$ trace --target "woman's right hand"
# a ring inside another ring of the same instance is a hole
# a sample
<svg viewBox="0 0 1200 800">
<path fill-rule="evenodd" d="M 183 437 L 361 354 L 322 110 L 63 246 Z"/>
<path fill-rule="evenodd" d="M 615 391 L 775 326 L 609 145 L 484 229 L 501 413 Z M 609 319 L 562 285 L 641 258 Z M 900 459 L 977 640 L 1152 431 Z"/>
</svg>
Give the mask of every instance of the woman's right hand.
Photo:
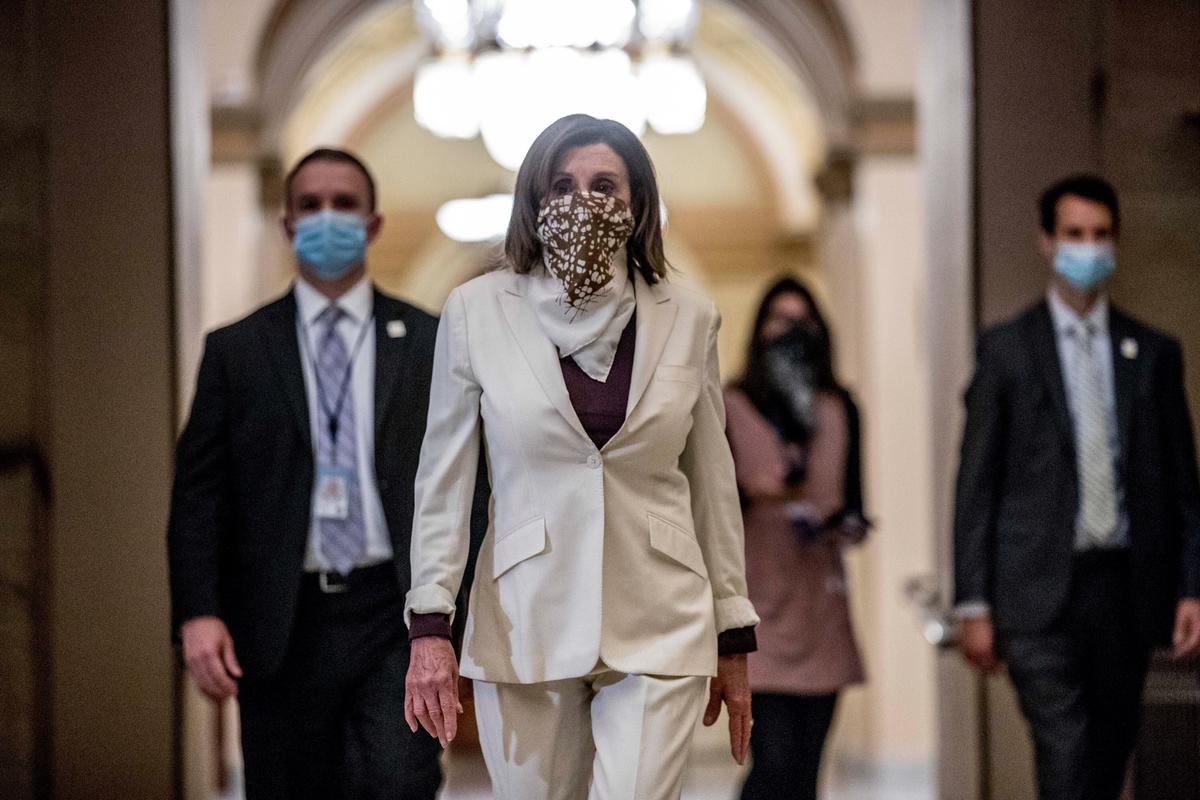
<svg viewBox="0 0 1200 800">
<path fill-rule="evenodd" d="M 418 723 L 445 748 L 457 733 L 457 714 L 464 712 L 458 697 L 458 663 L 450 640 L 439 636 L 423 636 L 412 641 L 409 667 L 406 678 L 405 717 L 410 728 L 415 734 Z"/>
</svg>

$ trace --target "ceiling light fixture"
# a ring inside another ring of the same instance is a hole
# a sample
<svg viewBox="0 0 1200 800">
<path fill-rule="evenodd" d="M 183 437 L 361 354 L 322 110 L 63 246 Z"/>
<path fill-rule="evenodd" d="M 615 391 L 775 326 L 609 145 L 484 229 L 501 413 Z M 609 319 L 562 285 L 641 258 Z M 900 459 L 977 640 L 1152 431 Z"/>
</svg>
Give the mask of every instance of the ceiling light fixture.
<svg viewBox="0 0 1200 800">
<path fill-rule="evenodd" d="M 419 124 L 441 138 L 481 138 L 493 160 L 508 170 L 516 170 L 537 134 L 556 119 L 572 112 L 618 120 L 641 137 L 647 126 L 664 135 L 692 133 L 703 125 L 708 100 L 703 77 L 686 51 L 698 16 L 697 0 L 513 0 L 416 0 L 417 19 L 430 41 L 432 53 L 418 68 L 413 87 L 414 116 Z"/>
</svg>

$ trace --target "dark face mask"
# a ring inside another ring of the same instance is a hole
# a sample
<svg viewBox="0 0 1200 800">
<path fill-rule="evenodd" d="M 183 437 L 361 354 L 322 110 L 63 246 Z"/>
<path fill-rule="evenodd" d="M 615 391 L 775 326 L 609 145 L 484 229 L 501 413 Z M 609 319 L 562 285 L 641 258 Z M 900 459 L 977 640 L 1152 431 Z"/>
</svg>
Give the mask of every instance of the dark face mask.
<svg viewBox="0 0 1200 800">
<path fill-rule="evenodd" d="M 795 325 L 790 330 L 766 345 L 763 364 L 767 381 L 777 399 L 786 418 L 783 422 L 787 438 L 804 443 L 810 439 L 816 427 L 816 397 L 818 373 L 817 365 L 822 346 L 820 335 L 802 325 Z"/>
</svg>

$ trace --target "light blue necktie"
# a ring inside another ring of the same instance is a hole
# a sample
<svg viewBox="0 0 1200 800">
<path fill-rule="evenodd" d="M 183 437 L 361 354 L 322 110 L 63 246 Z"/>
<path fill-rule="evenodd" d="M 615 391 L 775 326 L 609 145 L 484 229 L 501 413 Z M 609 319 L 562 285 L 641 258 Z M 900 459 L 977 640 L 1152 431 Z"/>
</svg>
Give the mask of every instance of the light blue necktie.
<svg viewBox="0 0 1200 800">
<path fill-rule="evenodd" d="M 318 351 L 317 369 L 324 400 L 318 403 L 319 416 L 317 457 L 319 464 L 337 466 L 347 471 L 348 512 L 345 519 L 324 519 L 319 520 L 320 552 L 332 569 L 341 574 L 348 574 L 362 559 L 366 550 L 365 528 L 358 470 L 355 412 L 353 382 L 348 373 L 350 362 L 345 342 L 337 330 L 338 323 L 346 313 L 332 304 L 318 315 L 316 322 L 319 330 L 323 330 Z M 330 412 L 336 412 L 336 447 L 331 431 Z M 338 395 L 344 384 L 346 393 L 338 408 Z"/>
</svg>

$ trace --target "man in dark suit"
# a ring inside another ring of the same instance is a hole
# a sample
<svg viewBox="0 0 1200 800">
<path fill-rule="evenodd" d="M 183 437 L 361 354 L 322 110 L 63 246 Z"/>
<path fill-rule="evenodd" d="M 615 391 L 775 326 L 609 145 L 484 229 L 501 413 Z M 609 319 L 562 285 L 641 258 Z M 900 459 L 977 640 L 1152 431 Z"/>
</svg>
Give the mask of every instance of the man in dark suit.
<svg viewBox="0 0 1200 800">
<path fill-rule="evenodd" d="M 961 648 L 968 661 L 986 674 L 1005 661 L 1035 746 L 1040 799 L 1116 800 L 1120 795 L 1127 762 L 1135 742 L 1142 689 L 1152 648 L 1173 641 L 1176 657 L 1194 656 L 1200 646 L 1200 495 L 1179 343 L 1110 306 L 1104 290 L 1114 267 L 1119 218 L 1116 192 L 1102 179 L 1078 175 L 1054 185 L 1042 195 L 1040 249 L 1052 272 L 1048 297 L 1013 320 L 980 335 L 975 374 L 966 396 L 967 416 L 958 478 L 955 529 L 956 602 L 961 622 Z"/>
<path fill-rule="evenodd" d="M 304 157 L 286 178 L 287 210 L 282 224 L 296 254 L 299 278 L 287 295 L 208 336 L 189 421 L 179 441 L 168 540 L 174 631 L 181 640 L 189 675 L 214 701 L 237 695 L 240 707 L 247 798 L 434 798 L 441 780 L 437 741 L 410 732 L 404 723 L 403 702 L 409 651 L 402 611 L 408 585 L 414 478 L 425 426 L 436 326 L 435 318 L 377 290 L 365 275 L 365 250 L 381 231 L 373 178 L 359 160 L 343 150 L 319 149 Z"/>
</svg>

